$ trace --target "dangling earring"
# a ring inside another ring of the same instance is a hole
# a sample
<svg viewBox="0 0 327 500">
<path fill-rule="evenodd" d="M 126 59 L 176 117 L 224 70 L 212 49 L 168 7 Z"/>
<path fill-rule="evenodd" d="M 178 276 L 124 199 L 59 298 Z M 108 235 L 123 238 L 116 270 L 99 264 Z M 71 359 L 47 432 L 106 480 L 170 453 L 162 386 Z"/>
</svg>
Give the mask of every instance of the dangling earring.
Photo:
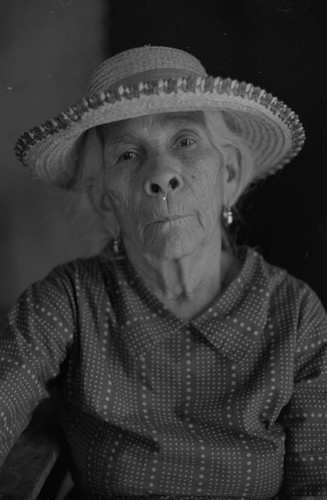
<svg viewBox="0 0 327 500">
<path fill-rule="evenodd" d="M 223 220 L 226 226 L 230 226 L 233 222 L 233 213 L 231 208 L 229 207 L 224 207 L 223 210 L 222 214 Z"/>
<path fill-rule="evenodd" d="M 120 254 L 120 239 L 119 237 L 115 237 L 112 241 L 112 250 L 115 256 Z"/>
</svg>

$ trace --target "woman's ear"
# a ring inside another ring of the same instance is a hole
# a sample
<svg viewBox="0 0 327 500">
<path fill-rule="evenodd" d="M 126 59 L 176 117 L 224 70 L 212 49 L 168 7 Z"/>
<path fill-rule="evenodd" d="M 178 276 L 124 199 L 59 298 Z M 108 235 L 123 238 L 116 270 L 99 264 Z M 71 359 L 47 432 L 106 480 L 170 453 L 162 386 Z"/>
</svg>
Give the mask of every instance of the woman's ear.
<svg viewBox="0 0 327 500">
<path fill-rule="evenodd" d="M 93 210 L 104 229 L 110 235 L 115 237 L 120 233 L 120 229 L 114 209 L 113 205 L 107 192 L 104 185 L 104 157 L 103 144 L 101 138 L 101 129 L 98 127 L 89 130 L 85 137 L 82 152 L 80 159 L 80 169 L 82 173 L 82 179 L 81 184 L 86 194 L 90 204 Z"/>
<path fill-rule="evenodd" d="M 120 232 L 120 228 L 118 220 L 115 213 L 114 207 L 108 194 L 105 190 L 103 183 L 101 178 L 97 182 L 90 186 L 87 193 L 89 199 L 92 207 L 94 211 L 97 215 L 101 223 L 104 228 L 111 236 L 116 237 Z"/>
<path fill-rule="evenodd" d="M 236 202 L 240 196 L 246 184 L 246 168 L 243 156 L 239 148 L 233 145 L 228 145 L 223 148 L 226 154 L 226 158 L 224 166 L 224 172 L 223 176 L 224 180 L 224 196 L 223 203 L 225 207 L 232 207 Z"/>
</svg>

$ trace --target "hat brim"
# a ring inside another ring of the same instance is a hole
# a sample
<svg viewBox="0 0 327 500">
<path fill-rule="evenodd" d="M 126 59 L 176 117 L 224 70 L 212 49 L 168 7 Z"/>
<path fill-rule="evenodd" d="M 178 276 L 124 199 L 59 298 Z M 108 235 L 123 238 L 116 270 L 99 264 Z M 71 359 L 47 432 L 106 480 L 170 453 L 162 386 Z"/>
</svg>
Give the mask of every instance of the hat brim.
<svg viewBox="0 0 327 500">
<path fill-rule="evenodd" d="M 282 102 L 258 87 L 235 80 L 209 77 L 192 77 L 142 82 L 132 86 L 120 86 L 115 90 L 97 94 L 76 104 L 54 119 L 26 133 L 17 141 L 15 150 L 19 159 L 40 178 L 64 188 L 73 188 L 77 165 L 74 160 L 74 153 L 79 140 L 85 131 L 96 126 L 147 115 L 171 112 L 181 112 L 201 110 L 218 110 L 223 111 L 228 126 L 245 141 L 253 156 L 253 180 L 262 178 L 279 170 L 295 156 L 302 148 L 305 138 L 303 127 L 297 115 Z"/>
</svg>

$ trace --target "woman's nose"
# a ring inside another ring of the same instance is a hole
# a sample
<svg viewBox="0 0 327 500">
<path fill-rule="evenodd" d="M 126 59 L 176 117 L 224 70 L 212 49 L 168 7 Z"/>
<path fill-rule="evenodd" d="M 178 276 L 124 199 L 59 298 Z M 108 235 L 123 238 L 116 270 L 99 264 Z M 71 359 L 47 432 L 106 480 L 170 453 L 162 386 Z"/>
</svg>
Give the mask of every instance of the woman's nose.
<svg viewBox="0 0 327 500">
<path fill-rule="evenodd" d="M 157 168 L 149 173 L 144 183 L 144 189 L 146 194 L 151 197 L 166 196 L 170 193 L 176 192 L 180 190 L 183 186 L 183 182 L 182 178 L 179 173 L 172 170 L 164 168 L 160 169 Z"/>
</svg>

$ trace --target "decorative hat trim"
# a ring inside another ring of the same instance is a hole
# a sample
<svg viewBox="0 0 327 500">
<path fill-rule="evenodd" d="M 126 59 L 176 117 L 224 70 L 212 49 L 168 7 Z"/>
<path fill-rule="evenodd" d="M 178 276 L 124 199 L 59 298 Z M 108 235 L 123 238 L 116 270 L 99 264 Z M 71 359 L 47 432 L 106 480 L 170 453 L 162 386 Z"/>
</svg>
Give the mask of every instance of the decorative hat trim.
<svg viewBox="0 0 327 500">
<path fill-rule="evenodd" d="M 128 85 L 119 85 L 108 90 L 93 91 L 100 87 L 95 83 L 91 84 L 91 94 L 67 109 L 56 117 L 30 130 L 18 139 L 15 149 L 18 159 L 40 176 L 66 188 L 71 182 L 71 172 L 64 159 L 72 149 L 77 140 L 85 130 L 101 124 L 151 114 L 178 111 L 185 111 L 211 109 L 220 109 L 228 114 L 242 132 L 252 126 L 252 138 L 247 137 L 250 147 L 257 149 L 255 178 L 263 177 L 281 168 L 299 153 L 305 141 L 305 133 L 298 116 L 281 101 L 265 90 L 248 83 L 227 78 L 191 75 L 141 81 Z M 152 71 L 144 71 L 146 75 L 174 72 L 173 68 L 160 70 L 156 68 Z M 268 140 L 272 140 L 274 152 L 267 153 Z M 260 136 L 266 127 L 266 139 Z M 129 81 L 127 77 L 117 80 L 122 82 Z M 61 164 L 55 161 L 56 154 L 60 158 Z M 138 74 L 131 78 L 140 78 L 145 75 Z M 176 69 L 175 73 L 181 74 L 182 70 Z M 265 160 L 264 148 L 268 156 Z"/>
</svg>

